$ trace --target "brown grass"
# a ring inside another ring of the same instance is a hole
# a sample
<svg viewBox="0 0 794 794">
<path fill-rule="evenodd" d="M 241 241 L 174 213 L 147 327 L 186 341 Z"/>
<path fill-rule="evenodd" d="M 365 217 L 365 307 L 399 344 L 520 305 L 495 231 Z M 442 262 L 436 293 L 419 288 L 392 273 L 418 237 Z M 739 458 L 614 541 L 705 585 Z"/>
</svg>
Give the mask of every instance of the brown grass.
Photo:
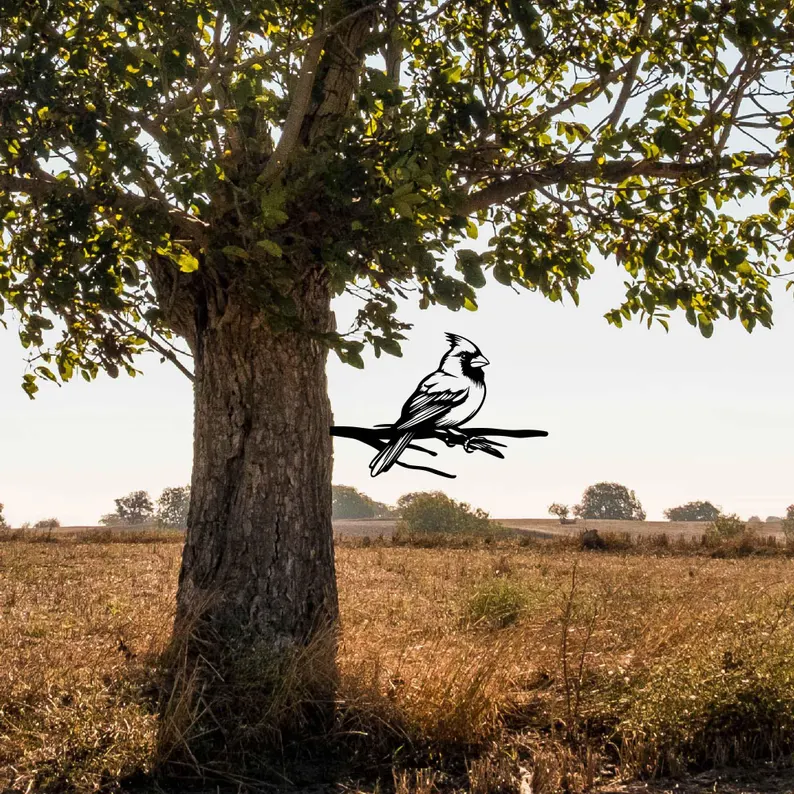
<svg viewBox="0 0 794 794">
<path fill-rule="evenodd" d="M 567 544 L 496 544 L 465 549 L 424 549 L 358 542 L 340 546 L 337 557 L 342 615 L 338 741 L 352 741 L 380 773 L 381 785 L 404 794 L 462 787 L 478 794 L 501 791 L 547 794 L 562 789 L 578 791 L 606 779 L 680 771 L 693 766 L 781 759 L 794 749 L 794 563 L 786 555 L 724 559 L 701 556 L 582 552 Z M 152 768 L 156 725 L 153 673 L 170 631 L 181 547 L 175 542 L 117 542 L 115 537 L 88 543 L 78 538 L 49 544 L 10 539 L 0 547 L 0 785 L 24 791 L 94 791 Z"/>
</svg>

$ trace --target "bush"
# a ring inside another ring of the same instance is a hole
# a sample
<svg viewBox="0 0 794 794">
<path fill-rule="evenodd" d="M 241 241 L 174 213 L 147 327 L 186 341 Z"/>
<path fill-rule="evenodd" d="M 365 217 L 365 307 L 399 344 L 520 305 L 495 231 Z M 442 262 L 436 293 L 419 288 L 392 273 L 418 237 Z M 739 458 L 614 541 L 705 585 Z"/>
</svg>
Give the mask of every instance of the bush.
<svg viewBox="0 0 794 794">
<path fill-rule="evenodd" d="M 460 534 L 489 532 L 491 525 L 488 513 L 478 508 L 472 508 L 469 504 L 456 501 L 442 492 L 415 492 L 404 495 L 397 501 L 401 516 L 397 526 L 398 533 L 419 534 L 432 534 L 437 533 Z"/>
<path fill-rule="evenodd" d="M 706 533 L 707 540 L 712 541 L 721 541 L 738 537 L 746 533 L 747 529 L 746 523 L 735 514 L 719 515 L 708 527 Z"/>
<path fill-rule="evenodd" d="M 466 602 L 464 618 L 464 622 L 470 627 L 504 628 L 517 622 L 527 605 L 527 595 L 519 584 L 505 577 L 495 576 L 483 580 L 471 593 Z"/>
</svg>

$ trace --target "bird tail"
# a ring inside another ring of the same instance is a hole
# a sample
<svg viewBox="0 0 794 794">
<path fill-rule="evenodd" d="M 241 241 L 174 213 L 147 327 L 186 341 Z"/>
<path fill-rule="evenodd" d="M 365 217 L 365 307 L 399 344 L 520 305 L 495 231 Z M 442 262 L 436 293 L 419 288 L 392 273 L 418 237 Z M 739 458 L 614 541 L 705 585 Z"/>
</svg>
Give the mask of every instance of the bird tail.
<svg viewBox="0 0 794 794">
<path fill-rule="evenodd" d="M 391 440 L 373 459 L 370 464 L 371 476 L 374 477 L 381 473 L 388 471 L 394 464 L 402 453 L 414 438 L 414 433 L 409 432 Z"/>
</svg>

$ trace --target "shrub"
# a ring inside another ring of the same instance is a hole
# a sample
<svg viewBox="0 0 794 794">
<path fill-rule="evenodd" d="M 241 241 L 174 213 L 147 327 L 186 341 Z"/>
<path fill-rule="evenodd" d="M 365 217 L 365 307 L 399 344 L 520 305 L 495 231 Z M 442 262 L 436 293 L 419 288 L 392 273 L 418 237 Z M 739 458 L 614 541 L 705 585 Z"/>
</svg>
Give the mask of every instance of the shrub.
<svg viewBox="0 0 794 794">
<path fill-rule="evenodd" d="M 468 597 L 465 608 L 464 621 L 468 627 L 485 627 L 494 629 L 503 628 L 513 624 L 518 620 L 527 605 L 527 595 L 519 584 L 503 576 L 494 576 L 485 579 L 478 584 Z"/>
<path fill-rule="evenodd" d="M 744 521 L 735 514 L 719 515 L 707 528 L 706 535 L 707 539 L 711 541 L 719 541 L 738 537 L 746 532 L 747 527 Z"/>
<path fill-rule="evenodd" d="M 108 527 L 125 525 L 126 523 L 118 513 L 111 513 L 105 514 L 99 519 L 98 523 L 103 526 L 108 526 Z"/>
<path fill-rule="evenodd" d="M 0 528 L 6 528 L 9 526 L 8 525 L 5 518 L 3 514 L 4 505 L 0 502 Z"/>
<path fill-rule="evenodd" d="M 457 501 L 438 491 L 433 492 L 415 492 L 403 495 L 397 502 L 401 517 L 397 527 L 398 533 L 421 534 L 443 533 L 458 534 L 488 532 L 491 527 L 488 513 L 478 508 L 472 508 L 469 504 Z"/>
</svg>

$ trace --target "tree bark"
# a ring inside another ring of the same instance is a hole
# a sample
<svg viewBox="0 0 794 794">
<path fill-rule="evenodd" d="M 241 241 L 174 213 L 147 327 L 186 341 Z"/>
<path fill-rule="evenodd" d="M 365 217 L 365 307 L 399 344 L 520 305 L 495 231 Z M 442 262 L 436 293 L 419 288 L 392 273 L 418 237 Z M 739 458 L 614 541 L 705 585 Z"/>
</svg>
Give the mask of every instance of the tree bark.
<svg viewBox="0 0 794 794">
<path fill-rule="evenodd" d="M 267 717 L 268 698 L 283 665 L 319 641 L 325 649 L 323 674 L 306 684 L 302 693 L 315 704 L 323 700 L 330 710 L 333 698 L 334 631 L 338 614 L 331 517 L 332 422 L 325 373 L 327 347 L 306 331 L 272 332 L 262 311 L 242 297 L 224 294 L 222 313 L 215 298 L 197 310 L 195 332 L 189 336 L 195 359 L 195 417 L 193 473 L 187 535 L 179 579 L 171 671 L 175 677 L 168 688 L 168 701 L 161 710 L 161 753 L 201 767 L 200 754 L 217 763 L 224 756 L 240 759 L 237 730 Z M 329 291 L 319 276 L 309 274 L 296 300 L 301 318 L 310 330 L 327 331 L 332 321 Z M 201 753 L 191 737 L 203 736 L 199 744 L 205 747 L 209 728 L 212 749 Z M 317 673 L 317 665 L 308 665 L 301 661 L 303 673 Z M 201 714 L 212 714 L 209 726 Z M 249 737 L 261 745 L 262 735 Z"/>
</svg>

